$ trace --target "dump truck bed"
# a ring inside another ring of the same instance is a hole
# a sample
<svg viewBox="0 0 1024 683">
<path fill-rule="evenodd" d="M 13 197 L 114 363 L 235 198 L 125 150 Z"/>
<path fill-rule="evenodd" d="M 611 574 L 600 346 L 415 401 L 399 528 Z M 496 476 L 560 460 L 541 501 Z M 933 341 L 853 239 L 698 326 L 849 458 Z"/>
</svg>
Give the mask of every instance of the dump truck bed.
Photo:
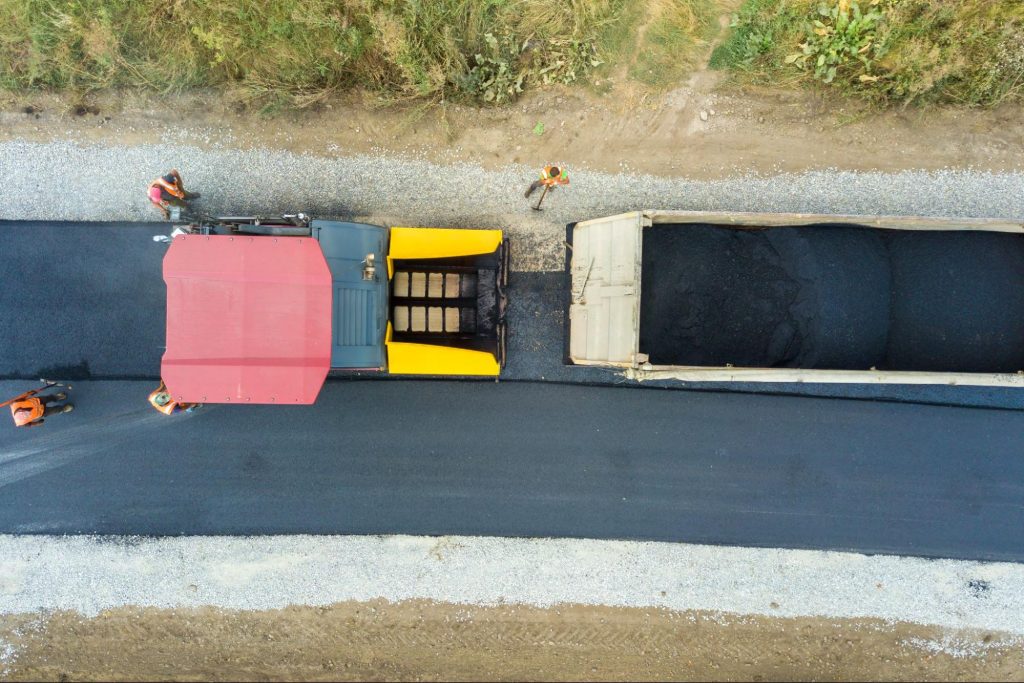
<svg viewBox="0 0 1024 683">
<path fill-rule="evenodd" d="M 651 211 L 581 222 L 572 229 L 572 294 L 569 354 L 572 363 L 620 366 L 639 378 L 668 376 L 699 380 L 1022 384 L 1024 363 L 1024 232 L 1020 224 L 989 220 L 676 212 Z"/>
</svg>

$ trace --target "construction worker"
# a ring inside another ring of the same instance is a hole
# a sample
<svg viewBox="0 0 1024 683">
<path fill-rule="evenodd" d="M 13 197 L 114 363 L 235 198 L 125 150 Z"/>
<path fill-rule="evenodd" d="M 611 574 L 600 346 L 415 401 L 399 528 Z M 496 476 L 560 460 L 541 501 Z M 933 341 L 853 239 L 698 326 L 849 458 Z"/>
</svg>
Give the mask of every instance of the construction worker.
<svg viewBox="0 0 1024 683">
<path fill-rule="evenodd" d="M 28 391 L 0 405 L 1 407 L 9 404 L 16 427 L 30 427 L 41 426 L 46 418 L 56 414 L 72 412 L 74 408 L 73 404 L 50 405 L 67 398 L 66 392 L 43 396 L 36 395 L 53 386 L 57 386 L 56 383 L 48 383 L 42 388 Z"/>
<path fill-rule="evenodd" d="M 552 188 L 557 185 L 569 185 L 569 178 L 567 170 L 557 166 L 547 165 L 543 169 L 538 180 L 533 181 L 524 195 L 527 199 L 538 189 L 542 187 Z"/>
<path fill-rule="evenodd" d="M 161 210 L 166 221 L 170 219 L 169 205 L 186 206 L 185 202 L 200 197 L 199 193 L 191 193 L 185 190 L 181 176 L 177 169 L 173 169 L 169 172 L 155 179 L 148 185 L 148 196 L 151 202 Z"/>
<path fill-rule="evenodd" d="M 174 400 L 168 391 L 165 383 L 162 380 L 157 389 L 149 394 L 149 402 L 158 411 L 166 415 L 170 415 L 181 412 L 191 413 L 200 405 L 193 403 L 180 403 Z"/>
<path fill-rule="evenodd" d="M 534 181 L 529 187 L 524 195 L 527 199 L 532 195 L 534 191 L 542 187 L 544 188 L 541 197 L 534 209 L 539 210 L 542 202 L 548 191 L 559 185 L 569 185 L 569 177 L 566 169 L 551 165 L 546 165 L 541 172 L 539 179 Z"/>
</svg>

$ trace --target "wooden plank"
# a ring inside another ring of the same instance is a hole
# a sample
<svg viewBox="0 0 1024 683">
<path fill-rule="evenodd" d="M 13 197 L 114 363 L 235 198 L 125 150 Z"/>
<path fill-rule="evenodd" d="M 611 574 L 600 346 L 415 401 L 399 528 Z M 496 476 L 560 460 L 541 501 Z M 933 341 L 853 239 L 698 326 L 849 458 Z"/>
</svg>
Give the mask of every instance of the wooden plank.
<svg viewBox="0 0 1024 683">
<path fill-rule="evenodd" d="M 967 386 L 1024 387 L 1024 373 L 965 373 L 859 370 L 811 370 L 780 368 L 748 368 L 681 366 L 651 366 L 651 368 L 626 369 L 623 376 L 640 381 L 671 380 L 698 382 L 749 382 L 894 384 Z"/>
<path fill-rule="evenodd" d="M 780 213 L 726 212 L 708 212 L 657 210 L 647 210 L 642 213 L 655 225 L 662 224 L 696 223 L 752 228 L 775 227 L 804 227 L 817 224 L 836 224 L 857 225 L 882 229 L 936 231 L 969 231 L 973 230 L 1024 234 L 1024 222 L 992 218 L 957 218 L 910 216 L 871 216 Z"/>
</svg>

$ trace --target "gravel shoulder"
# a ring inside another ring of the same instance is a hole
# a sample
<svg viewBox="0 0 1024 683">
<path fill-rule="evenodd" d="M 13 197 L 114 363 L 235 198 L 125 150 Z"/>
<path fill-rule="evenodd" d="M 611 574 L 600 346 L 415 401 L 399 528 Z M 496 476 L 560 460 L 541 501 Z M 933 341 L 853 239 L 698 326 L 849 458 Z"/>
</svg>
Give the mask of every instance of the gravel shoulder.
<svg viewBox="0 0 1024 683">
<path fill-rule="evenodd" d="M 232 610 L 274 610 L 296 605 L 324 607 L 343 602 L 428 600 L 440 603 L 490 606 L 519 605 L 549 608 L 565 604 L 709 612 L 791 618 L 806 616 L 908 622 L 944 628 L 994 631 L 1024 637 L 1024 565 L 1015 563 L 937 560 L 841 552 L 631 541 L 460 536 L 189 536 L 156 538 L 135 536 L 0 536 L 0 554 L 4 559 L 0 614 L 71 611 L 91 618 L 107 610 L 133 606 L 166 609 L 214 607 Z"/>
<path fill-rule="evenodd" d="M 1019 151 L 1024 145 L 1024 109 L 1011 104 L 992 110 L 930 107 L 878 111 L 850 101 L 790 90 L 739 89 L 723 83 L 720 72 L 698 71 L 684 86 L 657 93 L 625 79 L 608 79 L 597 93 L 581 88 L 554 87 L 531 92 L 512 106 L 478 108 L 449 104 L 390 104 L 366 93 L 340 96 L 311 109 L 262 116 L 217 92 L 189 92 L 159 96 L 120 91 L 61 96 L 39 92 L 17 96 L 0 94 L 0 141 L 47 142 L 73 140 L 89 144 L 145 145 L 156 141 L 208 149 L 277 150 L 335 158 L 354 155 L 397 156 L 445 165 L 465 163 L 495 170 L 522 163 L 534 171 L 548 161 L 609 173 L 625 172 L 702 180 L 725 179 L 736 175 L 794 173 L 835 168 L 852 171 L 893 173 L 907 170 L 963 168 L 995 172 L 1020 171 L 1024 166 Z"/>
<path fill-rule="evenodd" d="M 186 537 L 159 539 L 132 537 L 0 537 L 0 675 L 9 680 L 54 679 L 482 679 L 782 680 L 833 679 L 948 680 L 971 679 L 1020 680 L 1024 665 L 1024 567 L 1015 564 L 937 561 L 828 552 L 733 548 L 655 543 L 454 537 Z"/>
<path fill-rule="evenodd" d="M 214 215 L 272 215 L 300 210 L 319 217 L 343 217 L 391 225 L 504 228 L 512 240 L 515 271 L 551 271 L 563 268 L 565 224 L 640 209 L 665 209 L 879 215 L 927 215 L 1024 219 L 1024 173 L 959 170 L 909 171 L 895 173 L 824 171 L 769 176 L 745 175 L 706 181 L 625 173 L 612 174 L 575 167 L 570 187 L 561 189 L 545 202 L 544 212 L 534 212 L 521 194 L 537 172 L 535 167 L 516 164 L 490 170 L 476 164 L 442 164 L 388 156 L 328 157 L 269 149 L 206 148 L 176 144 L 80 144 L 64 141 L 42 143 L 15 141 L 0 144 L 0 219 L 26 221 L 155 221 L 161 217 L 144 196 L 147 183 L 163 169 L 179 167 L 189 187 L 204 194 L 196 208 Z M 87 191 L 69 191 L 70 179 L 87 178 Z"/>
</svg>

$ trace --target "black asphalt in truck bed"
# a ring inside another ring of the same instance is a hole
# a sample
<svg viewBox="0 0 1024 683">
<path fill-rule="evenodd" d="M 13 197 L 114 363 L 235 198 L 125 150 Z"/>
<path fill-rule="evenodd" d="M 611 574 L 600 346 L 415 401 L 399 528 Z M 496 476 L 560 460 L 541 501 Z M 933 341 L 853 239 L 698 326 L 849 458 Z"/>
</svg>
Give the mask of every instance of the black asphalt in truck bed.
<svg viewBox="0 0 1024 683">
<path fill-rule="evenodd" d="M 961 372 L 1014 372 L 1024 369 L 1024 237 L 999 233 L 898 231 L 842 226 L 823 226 L 742 230 L 706 225 L 658 225 L 644 231 L 640 347 L 655 364 L 864 370 L 873 367 L 880 369 Z"/>
</svg>

